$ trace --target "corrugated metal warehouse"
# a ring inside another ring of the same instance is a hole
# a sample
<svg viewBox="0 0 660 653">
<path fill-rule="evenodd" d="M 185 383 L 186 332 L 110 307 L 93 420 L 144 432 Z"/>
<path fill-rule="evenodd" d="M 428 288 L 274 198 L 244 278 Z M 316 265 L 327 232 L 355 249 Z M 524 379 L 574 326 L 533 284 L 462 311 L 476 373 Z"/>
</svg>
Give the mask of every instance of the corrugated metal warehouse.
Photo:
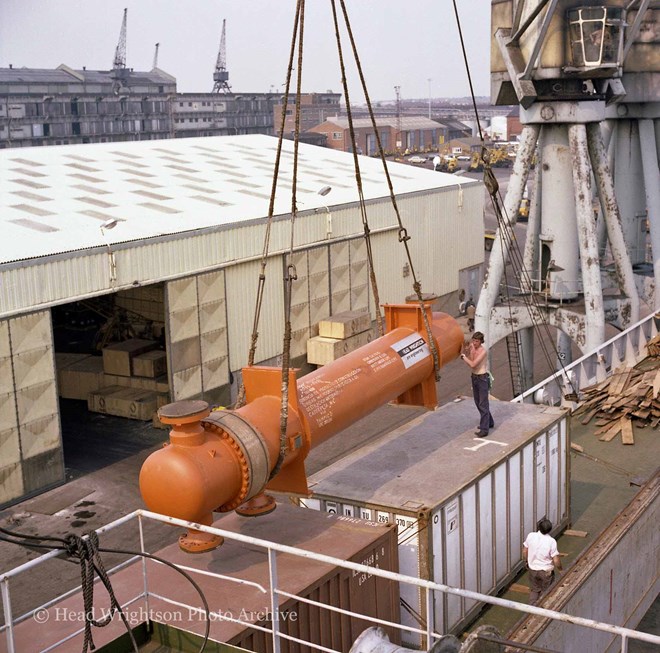
<svg viewBox="0 0 660 653">
<path fill-rule="evenodd" d="M 0 151 L 0 194 L 2 237 L 0 247 L 0 504 L 6 504 L 64 482 L 63 437 L 60 415 L 61 400 L 84 400 L 93 391 L 103 413 L 105 386 L 130 386 L 133 390 L 171 400 L 202 398 L 212 403 L 228 403 L 235 397 L 238 374 L 247 361 L 277 142 L 275 138 L 257 135 L 146 142 L 78 145 Z M 292 355 L 298 364 L 305 361 L 306 345 L 321 319 L 346 310 L 367 310 L 375 317 L 352 155 L 301 144 L 300 150 L 294 246 L 297 275 L 292 300 Z M 483 257 L 483 188 L 480 182 L 392 163 L 389 169 L 416 270 L 424 291 L 438 294 L 449 312 L 455 312 L 459 288 L 475 295 L 481 281 Z M 381 303 L 401 303 L 412 291 L 412 279 L 380 160 L 359 157 Z M 289 251 L 293 144 L 285 140 L 276 199 L 256 361 L 274 361 L 282 352 L 285 256 Z M 162 368 L 157 367 L 158 351 L 142 362 L 150 370 L 139 377 L 108 368 L 105 346 L 131 338 L 148 342 L 162 354 Z"/>
</svg>

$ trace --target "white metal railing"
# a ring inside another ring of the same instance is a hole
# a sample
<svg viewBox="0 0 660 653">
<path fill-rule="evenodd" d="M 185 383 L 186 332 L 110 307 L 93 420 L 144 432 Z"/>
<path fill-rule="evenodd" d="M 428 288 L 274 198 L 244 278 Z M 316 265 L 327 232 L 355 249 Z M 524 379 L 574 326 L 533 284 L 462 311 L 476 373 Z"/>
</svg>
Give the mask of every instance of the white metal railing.
<svg viewBox="0 0 660 653">
<path fill-rule="evenodd" d="M 139 509 L 97 530 L 100 535 L 134 519 L 138 520 L 140 544 L 144 553 L 143 519 L 152 520 L 185 528 L 192 528 L 228 539 L 267 550 L 270 580 L 268 589 L 256 584 L 258 590 L 269 593 L 271 610 L 272 627 L 268 628 L 238 619 L 229 614 L 210 612 L 211 619 L 227 620 L 271 634 L 274 653 L 279 653 L 282 640 L 297 642 L 326 653 L 341 653 L 311 642 L 302 640 L 281 632 L 279 621 L 279 597 L 289 598 L 365 621 L 415 633 L 426 637 L 429 645 L 443 635 L 434 632 L 432 601 L 434 592 L 452 594 L 490 604 L 609 633 L 621 639 L 621 652 L 626 653 L 628 640 L 633 639 L 660 645 L 660 637 L 626 628 L 515 602 L 408 576 L 371 566 L 352 562 L 204 525 L 188 522 Z M 408 627 L 321 603 L 278 589 L 277 553 L 283 553 L 382 578 L 396 582 L 413 585 L 425 590 L 428 620 L 425 630 Z M 16 653 L 15 626 L 60 601 L 62 597 L 44 604 L 15 619 L 12 613 L 9 582 L 14 578 L 60 555 L 62 551 L 52 551 L 0 575 L 0 584 L 4 614 L 4 624 L 0 629 L 6 636 L 8 653 Z M 143 588 L 141 593 L 123 604 L 122 608 L 142 599 L 145 603 L 145 615 L 149 615 L 149 598 L 156 598 L 170 605 L 188 609 L 189 613 L 205 613 L 201 609 L 149 591 L 147 566 L 142 564 Z M 85 630 L 81 627 L 44 649 L 41 653 L 54 650 Z M 211 575 L 220 579 L 241 582 L 245 581 L 186 567 L 187 572 Z M 110 576 L 137 558 L 133 557 L 107 571 Z"/>
<path fill-rule="evenodd" d="M 631 367 L 647 356 L 646 343 L 658 334 L 656 319 L 660 319 L 660 314 L 653 313 L 580 358 L 513 399 L 512 402 L 532 401 L 536 403 L 554 405 L 561 403 L 563 392 L 576 392 L 595 383 L 605 380 L 612 371 L 624 363 Z"/>
</svg>

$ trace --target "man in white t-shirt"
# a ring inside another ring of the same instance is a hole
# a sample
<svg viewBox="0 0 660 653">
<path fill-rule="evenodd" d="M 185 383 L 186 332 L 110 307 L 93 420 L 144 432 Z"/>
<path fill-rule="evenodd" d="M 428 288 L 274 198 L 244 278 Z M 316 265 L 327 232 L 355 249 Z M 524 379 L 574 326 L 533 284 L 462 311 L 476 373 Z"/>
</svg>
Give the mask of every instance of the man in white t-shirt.
<svg viewBox="0 0 660 653">
<path fill-rule="evenodd" d="M 562 566 L 558 551 L 556 540 L 549 535 L 552 529 L 552 523 L 547 519 L 542 519 L 538 525 L 538 531 L 529 533 L 523 545 L 522 555 L 528 567 L 530 580 L 530 605 L 535 605 L 541 596 L 551 585 L 554 579 L 555 569 L 562 571 Z"/>
</svg>

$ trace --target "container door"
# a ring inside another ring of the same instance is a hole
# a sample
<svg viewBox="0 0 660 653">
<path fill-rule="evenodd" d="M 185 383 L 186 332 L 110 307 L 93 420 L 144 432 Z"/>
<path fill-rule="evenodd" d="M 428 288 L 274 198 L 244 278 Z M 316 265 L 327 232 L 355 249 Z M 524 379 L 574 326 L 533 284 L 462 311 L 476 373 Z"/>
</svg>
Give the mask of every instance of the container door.
<svg viewBox="0 0 660 653">
<path fill-rule="evenodd" d="M 561 511 L 559 503 L 560 491 L 560 481 L 559 448 L 559 425 L 555 424 L 548 432 L 548 447 L 549 451 L 548 458 L 548 494 L 548 517 L 555 526 L 558 522 L 558 518 Z"/>
<path fill-rule="evenodd" d="M 525 446 L 522 452 L 522 463 L 523 485 L 522 489 L 523 507 L 523 539 L 528 533 L 536 530 L 535 515 L 535 496 L 534 473 L 534 443 Z"/>
<path fill-rule="evenodd" d="M 224 271 L 217 271 L 166 283 L 167 337 L 168 369 L 171 377 L 170 384 L 173 402 L 185 399 L 202 398 L 212 403 L 219 400 L 219 390 L 229 383 L 227 324 Z"/>
<path fill-rule="evenodd" d="M 514 567 L 521 558 L 521 554 L 523 538 L 521 518 L 523 502 L 522 488 L 521 483 L 521 462 L 522 456 L 520 452 L 512 455 L 508 462 L 509 488 L 509 568 Z"/>
<path fill-rule="evenodd" d="M 422 578 L 420 566 L 419 521 L 407 515 L 394 514 L 397 525 L 398 541 L 399 573 L 416 578 Z M 407 626 L 419 628 L 421 627 L 418 621 L 412 617 L 406 606 L 410 607 L 420 615 L 424 613 L 423 602 L 424 591 L 411 584 L 400 584 L 400 590 L 402 623 Z M 420 636 L 410 633 L 402 634 L 402 639 L 408 645 L 420 646 L 421 642 Z"/>
<path fill-rule="evenodd" d="M 49 310 L 0 321 L 0 454 L 0 505 L 12 502 L 27 494 L 32 494 L 65 480 L 51 321 Z"/>
<path fill-rule="evenodd" d="M 474 485 L 465 490 L 461 496 L 462 529 L 463 543 L 462 559 L 463 569 L 463 587 L 468 590 L 479 591 L 478 577 L 480 554 L 477 539 L 477 513 L 476 500 L 477 492 Z M 464 599 L 464 614 L 466 614 L 477 605 L 477 601 L 470 599 Z"/>
<path fill-rule="evenodd" d="M 431 520 L 432 526 L 432 562 L 433 578 L 434 582 L 441 584 L 446 584 L 444 565 L 444 528 L 441 509 L 433 513 Z M 442 633 L 447 632 L 445 616 L 446 611 L 445 607 L 446 595 L 440 592 L 434 592 L 434 623 L 436 632 Z"/>
<path fill-rule="evenodd" d="M 508 573 L 508 538 L 507 507 L 509 502 L 507 488 L 507 467 L 506 462 L 499 465 L 494 471 L 494 478 L 495 498 L 494 502 L 495 514 L 495 539 L 496 569 L 496 582 L 498 582 Z"/>
<path fill-rule="evenodd" d="M 568 441 L 568 423 L 565 417 L 560 423 L 560 493 L 561 517 L 562 521 L 568 517 L 569 510 L 568 473 L 569 448 Z"/>
<path fill-rule="evenodd" d="M 534 524 L 547 515 L 547 480 L 548 476 L 547 471 L 548 466 L 547 461 L 547 434 L 544 434 L 535 440 L 535 482 L 536 508 Z"/>
<path fill-rule="evenodd" d="M 459 500 L 457 498 L 446 504 L 443 509 L 445 544 L 445 584 L 455 587 L 461 587 L 462 579 L 461 538 L 460 539 L 461 523 L 459 508 Z M 462 617 L 462 598 L 453 594 L 448 594 L 446 598 L 446 628 L 451 629 Z"/>
<path fill-rule="evenodd" d="M 480 557 L 481 566 L 480 569 L 480 592 L 486 594 L 490 593 L 494 588 L 493 542 L 493 506 L 492 477 L 488 476 L 478 481 L 478 503 L 479 525 Z"/>
</svg>

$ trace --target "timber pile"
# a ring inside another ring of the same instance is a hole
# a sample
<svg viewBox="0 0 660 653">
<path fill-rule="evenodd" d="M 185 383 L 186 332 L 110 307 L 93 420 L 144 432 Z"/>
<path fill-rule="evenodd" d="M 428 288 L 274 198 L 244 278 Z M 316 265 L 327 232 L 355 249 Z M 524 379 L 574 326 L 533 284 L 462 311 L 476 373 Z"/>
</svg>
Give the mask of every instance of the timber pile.
<svg viewBox="0 0 660 653">
<path fill-rule="evenodd" d="M 647 349 L 648 355 L 655 358 L 660 357 L 660 333 L 652 339 L 647 343 Z"/>
<path fill-rule="evenodd" d="M 623 444 L 634 444 L 633 429 L 633 419 L 637 428 L 643 428 L 649 425 L 655 430 L 660 424 L 660 369 L 655 369 L 645 372 L 635 368 L 620 368 L 603 382 L 584 389 L 585 401 L 575 410 L 575 415 L 584 414 L 581 423 L 587 425 L 595 416 L 598 428 L 594 434 L 602 441 L 612 441 L 620 432 Z"/>
</svg>

